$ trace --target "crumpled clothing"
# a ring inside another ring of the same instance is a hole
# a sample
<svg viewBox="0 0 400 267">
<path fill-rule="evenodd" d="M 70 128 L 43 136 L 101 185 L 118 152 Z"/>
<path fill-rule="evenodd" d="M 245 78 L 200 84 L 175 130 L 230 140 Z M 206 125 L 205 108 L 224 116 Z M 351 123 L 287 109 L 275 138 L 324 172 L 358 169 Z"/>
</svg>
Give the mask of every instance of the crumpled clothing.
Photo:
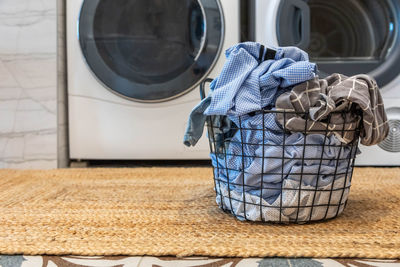
<svg viewBox="0 0 400 267">
<path fill-rule="evenodd" d="M 285 124 L 285 128 L 293 132 L 303 132 L 306 130 L 315 133 L 323 133 L 334 134 L 343 142 L 347 144 L 353 141 L 357 134 L 356 131 L 362 117 L 362 126 L 360 134 L 362 145 L 373 145 L 378 143 L 385 139 L 389 130 L 387 119 L 381 95 L 375 80 L 368 76 L 362 74 L 349 77 L 339 74 L 333 74 L 324 79 L 318 79 L 318 77 L 298 85 L 293 88 L 291 92 L 287 92 L 279 96 L 276 102 L 276 109 L 288 111 L 290 113 L 281 113 L 276 116 L 281 125 Z M 302 116 L 305 112 L 309 112 L 309 117 L 307 120 Z M 294 112 L 300 112 L 298 115 Z"/>
<path fill-rule="evenodd" d="M 203 114 L 205 110 L 209 105 L 211 98 L 208 98 L 204 101 L 200 102 L 197 108 L 193 109 L 189 117 L 188 124 L 184 137 L 184 144 L 187 146 L 194 146 L 198 141 L 201 137 L 207 116 L 204 116 Z M 232 121 L 225 116 L 216 115 L 208 117 L 211 121 L 210 122 L 213 126 L 214 136 L 210 137 L 215 139 L 210 140 L 216 143 L 218 147 L 216 149 L 220 152 L 222 148 L 222 144 L 221 140 L 227 140 L 234 135 L 231 129 Z"/>
<path fill-rule="evenodd" d="M 213 148 L 210 155 L 214 169 L 215 187 L 217 195 L 217 203 L 225 210 L 229 210 L 240 219 L 255 220 L 298 222 L 331 218 L 342 212 L 347 199 L 353 169 L 351 164 L 357 152 L 358 139 L 345 145 L 334 135 L 315 133 L 285 132 L 277 120 L 274 107 L 281 94 L 289 94 L 288 90 L 300 83 L 314 79 L 316 68 L 315 64 L 308 62 L 308 54 L 297 48 L 284 48 L 270 49 L 256 43 L 243 43 L 234 46 L 226 51 L 227 60 L 221 73 L 210 85 L 211 90 L 209 94 L 192 112 L 188 126 L 189 130 L 185 136 L 185 145 L 194 145 L 201 136 L 207 114 L 210 125 L 209 138 Z M 194 128 L 189 124 L 198 124 Z M 247 202 L 244 206 L 243 197 Z"/>
<path fill-rule="evenodd" d="M 315 77 L 316 65 L 308 61 L 308 57 L 307 53 L 295 47 L 272 48 L 277 51 L 274 59 L 258 62 L 261 44 L 248 42 L 236 45 L 230 48 L 226 52 L 226 61 L 221 73 L 213 82 L 213 88 L 210 105 L 205 112 L 206 115 L 230 115 L 237 116 L 242 115 L 259 110 L 273 103 L 272 101 L 279 87 L 284 88 L 306 81 Z"/>
<path fill-rule="evenodd" d="M 334 180 L 334 183 L 329 183 L 325 185 L 316 187 L 308 185 L 302 183 L 301 190 L 299 181 L 284 179 L 282 187 L 282 205 L 280 197 L 271 203 L 268 202 L 256 195 L 246 192 L 245 193 L 234 190 L 228 190 L 227 184 L 221 182 L 216 184 L 216 201 L 219 207 L 225 210 L 228 210 L 240 220 L 244 220 L 274 222 L 279 222 L 283 223 L 296 222 L 300 223 L 309 221 L 313 221 L 333 218 L 339 215 L 343 212 L 349 194 L 351 181 L 351 177 L 341 176 Z"/>
<path fill-rule="evenodd" d="M 319 186 L 325 186 L 331 184 L 335 178 L 340 177 L 352 171 L 350 164 L 351 160 L 357 152 L 355 148 L 356 144 L 344 145 L 334 136 L 329 137 L 321 134 L 314 134 L 304 135 L 298 132 L 291 134 L 286 134 L 277 122 L 274 113 L 263 113 L 252 116 L 247 115 L 241 117 L 241 130 L 237 131 L 230 141 L 225 154 L 212 153 L 210 154 L 214 168 L 215 179 L 223 183 L 229 184 L 231 190 L 238 192 L 246 192 L 255 196 L 261 196 L 271 206 L 281 194 L 281 183 L 286 180 L 301 182 L 306 186 L 314 187 Z M 261 193 L 260 187 L 265 188 Z"/>
<path fill-rule="evenodd" d="M 227 60 L 220 75 L 210 83 L 210 92 L 207 98 L 203 99 L 192 111 L 190 115 L 186 132 L 184 136 L 184 144 L 188 146 L 194 146 L 202 135 L 206 115 L 228 115 L 231 120 L 234 117 L 256 111 L 266 107 L 273 107 L 279 94 L 277 92 L 283 92 L 281 88 L 287 88 L 315 77 L 316 65 L 309 62 L 307 53 L 295 47 L 271 48 L 265 48 L 260 43 L 247 42 L 238 44 L 228 49 L 225 53 Z"/>
</svg>

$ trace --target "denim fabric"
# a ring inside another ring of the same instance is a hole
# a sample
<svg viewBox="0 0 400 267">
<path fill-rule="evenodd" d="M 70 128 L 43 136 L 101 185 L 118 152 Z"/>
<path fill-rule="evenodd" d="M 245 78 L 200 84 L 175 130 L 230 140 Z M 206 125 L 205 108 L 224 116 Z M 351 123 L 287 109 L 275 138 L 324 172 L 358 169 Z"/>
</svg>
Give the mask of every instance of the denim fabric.
<svg viewBox="0 0 400 267">
<path fill-rule="evenodd" d="M 195 146 L 198 141 L 202 135 L 204 126 L 205 125 L 206 117 L 203 113 L 209 105 L 211 101 L 211 97 L 208 97 L 202 100 L 190 113 L 187 125 L 186 131 L 184 135 L 184 144 L 189 147 L 191 146 Z"/>
<path fill-rule="evenodd" d="M 307 53 L 295 47 L 271 48 L 276 51 L 274 59 L 259 60 L 265 56 L 266 50 L 260 49 L 262 44 L 251 42 L 237 44 L 226 51 L 226 62 L 220 75 L 211 83 L 209 96 L 201 101 L 193 110 L 190 115 L 186 132 L 184 138 L 184 144 L 187 146 L 194 146 L 202 135 L 204 124 L 206 119 L 206 115 L 229 115 L 231 120 L 238 115 L 246 114 L 250 112 L 259 110 L 266 107 L 274 105 L 279 91 L 283 88 L 287 88 L 315 77 L 316 65 L 309 62 Z"/>
<path fill-rule="evenodd" d="M 347 170 L 351 171 L 348 159 L 356 153 L 355 149 L 351 150 L 350 146 L 342 146 L 339 140 L 334 136 L 326 137 L 320 134 L 310 134 L 305 137 L 302 133 L 285 134 L 276 120 L 275 113 L 264 114 L 264 132 L 263 129 L 263 115 L 259 114 L 252 116 L 243 116 L 241 127 L 246 128 L 236 132 L 230 141 L 226 151 L 226 162 L 225 155 L 212 153 L 211 156 L 216 178 L 227 185 L 229 179 L 230 189 L 239 192 L 243 192 L 243 179 L 244 181 L 244 190 L 250 194 L 260 196 L 261 192 L 260 188 L 263 181 L 263 188 L 269 188 L 262 190 L 262 198 L 270 204 L 274 203 L 281 193 L 281 184 L 284 179 L 298 182 L 302 181 L 302 185 L 315 187 L 318 179 L 318 186 L 325 186 L 331 184 L 333 180 L 344 176 Z M 307 145 L 304 152 L 304 140 Z M 321 156 L 323 160 L 320 167 L 320 160 Z M 301 177 L 300 172 L 305 173 Z M 325 146 L 322 150 L 325 139 Z M 282 146 L 285 138 L 284 147 Z"/>
<path fill-rule="evenodd" d="M 202 134 L 205 123 L 207 116 L 203 115 L 203 113 L 208 106 L 212 98 L 208 97 L 199 103 L 192 111 L 190 115 L 186 131 L 184 137 L 184 144 L 189 147 L 191 146 L 195 146 Z M 224 146 L 225 142 L 229 140 L 235 134 L 235 130 L 231 129 L 232 121 L 226 116 L 215 115 L 215 116 L 209 117 L 213 126 L 213 136 L 210 137 L 212 142 L 215 144 L 215 150 L 222 153 Z"/>
</svg>

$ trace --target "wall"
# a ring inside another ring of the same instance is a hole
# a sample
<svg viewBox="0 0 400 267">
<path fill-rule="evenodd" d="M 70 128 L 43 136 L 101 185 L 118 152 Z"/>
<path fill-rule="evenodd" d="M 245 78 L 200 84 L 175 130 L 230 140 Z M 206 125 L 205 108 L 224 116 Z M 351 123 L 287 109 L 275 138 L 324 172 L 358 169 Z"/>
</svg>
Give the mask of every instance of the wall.
<svg viewBox="0 0 400 267">
<path fill-rule="evenodd" d="M 0 0 L 0 7 L 0 151 L 0 168 L 55 168 L 57 164 L 57 79 L 56 50 L 56 0 Z"/>
</svg>

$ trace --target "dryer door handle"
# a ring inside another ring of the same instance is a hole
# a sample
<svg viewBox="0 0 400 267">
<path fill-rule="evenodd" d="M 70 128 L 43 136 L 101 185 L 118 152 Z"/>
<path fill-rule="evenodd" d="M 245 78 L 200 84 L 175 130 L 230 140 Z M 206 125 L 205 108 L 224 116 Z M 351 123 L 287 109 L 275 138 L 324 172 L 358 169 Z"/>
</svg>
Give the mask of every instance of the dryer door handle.
<svg viewBox="0 0 400 267">
<path fill-rule="evenodd" d="M 308 47 L 310 39 L 310 10 L 308 4 L 303 0 L 284 0 L 280 8 L 279 15 L 279 22 L 277 23 L 278 29 L 277 29 L 279 41 L 280 45 L 293 45 L 298 47 L 302 49 L 306 49 Z"/>
<path fill-rule="evenodd" d="M 200 83 L 200 97 L 202 101 L 205 97 L 206 99 L 205 90 L 205 85 L 206 83 L 210 83 L 214 80 L 210 78 L 208 78 L 204 80 Z"/>
</svg>

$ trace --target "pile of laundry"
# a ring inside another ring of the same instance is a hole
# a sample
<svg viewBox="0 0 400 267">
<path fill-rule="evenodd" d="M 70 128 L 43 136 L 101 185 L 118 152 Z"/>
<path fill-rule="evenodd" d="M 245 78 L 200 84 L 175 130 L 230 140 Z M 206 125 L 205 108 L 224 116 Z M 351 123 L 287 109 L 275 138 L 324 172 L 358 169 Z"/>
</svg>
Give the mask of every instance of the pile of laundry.
<svg viewBox="0 0 400 267">
<path fill-rule="evenodd" d="M 333 74 L 323 79 L 318 78 L 316 64 L 309 61 L 307 53 L 295 47 L 268 48 L 258 43 L 248 42 L 235 45 L 226 51 L 226 62 L 219 76 L 210 83 L 210 94 L 194 108 L 189 117 L 188 125 L 184 138 L 184 145 L 194 146 L 202 135 L 206 119 L 211 125 L 211 133 L 208 137 L 213 145 L 213 150 L 210 155 L 214 169 L 216 197 L 217 204 L 223 209 L 229 211 L 239 219 L 244 220 L 278 222 L 303 222 L 333 218 L 342 212 L 348 197 L 352 171 L 352 161 L 359 152 L 357 146 L 360 138 L 363 145 L 374 145 L 383 140 L 388 134 L 387 118 L 378 86 L 372 78 L 366 75 L 357 75 L 349 77 L 339 74 Z"/>
</svg>

